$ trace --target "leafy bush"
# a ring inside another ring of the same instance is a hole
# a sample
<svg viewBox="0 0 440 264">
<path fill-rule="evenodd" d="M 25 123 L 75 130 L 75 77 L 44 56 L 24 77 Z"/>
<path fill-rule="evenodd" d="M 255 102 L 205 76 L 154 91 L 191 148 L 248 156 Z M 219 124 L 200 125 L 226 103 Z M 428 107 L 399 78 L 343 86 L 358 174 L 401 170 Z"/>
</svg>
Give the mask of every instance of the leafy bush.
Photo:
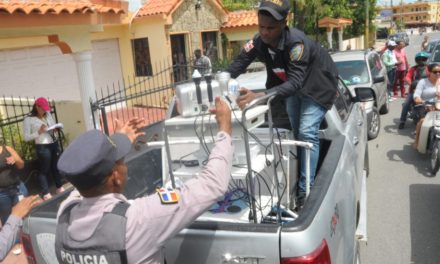
<svg viewBox="0 0 440 264">
<path fill-rule="evenodd" d="M 217 73 L 218 71 L 222 71 L 226 70 L 231 63 L 231 60 L 227 58 L 223 58 L 225 59 L 219 59 L 213 62 L 212 67 L 212 71 L 213 73 Z"/>
<path fill-rule="evenodd" d="M 36 159 L 35 145 L 34 141 L 28 142 L 24 140 L 22 131 L 18 123 L 10 124 L 5 125 L 0 122 L 0 130 L 2 138 L 1 139 L 1 143 L 14 148 L 23 160 L 32 160 Z"/>
</svg>

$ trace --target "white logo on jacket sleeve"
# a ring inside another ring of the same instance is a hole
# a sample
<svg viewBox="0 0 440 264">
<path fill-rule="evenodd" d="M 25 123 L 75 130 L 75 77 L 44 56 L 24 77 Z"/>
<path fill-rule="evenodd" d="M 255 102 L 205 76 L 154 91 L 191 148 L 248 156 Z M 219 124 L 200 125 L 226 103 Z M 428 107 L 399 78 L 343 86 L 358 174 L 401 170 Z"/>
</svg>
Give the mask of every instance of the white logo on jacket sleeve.
<svg viewBox="0 0 440 264">
<path fill-rule="evenodd" d="M 245 47 L 243 47 L 246 52 L 247 52 L 251 51 L 254 47 L 253 40 L 249 40 L 244 46 Z"/>
<path fill-rule="evenodd" d="M 291 62 L 292 61 L 297 61 L 301 59 L 303 55 L 304 49 L 304 45 L 302 44 L 296 44 L 289 52 Z"/>
</svg>

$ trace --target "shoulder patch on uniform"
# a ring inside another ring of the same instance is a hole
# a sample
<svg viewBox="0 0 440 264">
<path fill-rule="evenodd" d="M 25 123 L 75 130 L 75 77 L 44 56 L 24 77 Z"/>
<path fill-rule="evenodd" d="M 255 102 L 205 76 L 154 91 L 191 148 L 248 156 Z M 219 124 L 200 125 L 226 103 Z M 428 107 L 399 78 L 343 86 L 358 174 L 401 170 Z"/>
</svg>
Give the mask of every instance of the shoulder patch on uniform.
<svg viewBox="0 0 440 264">
<path fill-rule="evenodd" d="M 304 45 L 302 44 L 295 44 L 297 45 L 293 46 L 289 53 L 291 62 L 292 61 L 297 61 L 301 59 L 303 55 L 304 49 Z"/>
<path fill-rule="evenodd" d="M 160 198 L 162 204 L 173 204 L 178 203 L 179 199 L 179 195 L 176 191 L 175 189 L 169 187 L 167 188 L 163 187 L 161 188 L 157 188 L 156 191 L 158 194 Z"/>
<path fill-rule="evenodd" d="M 245 44 L 243 48 L 245 48 L 243 49 L 247 52 L 251 51 L 254 47 L 253 41 L 252 39 L 250 40 Z"/>
</svg>

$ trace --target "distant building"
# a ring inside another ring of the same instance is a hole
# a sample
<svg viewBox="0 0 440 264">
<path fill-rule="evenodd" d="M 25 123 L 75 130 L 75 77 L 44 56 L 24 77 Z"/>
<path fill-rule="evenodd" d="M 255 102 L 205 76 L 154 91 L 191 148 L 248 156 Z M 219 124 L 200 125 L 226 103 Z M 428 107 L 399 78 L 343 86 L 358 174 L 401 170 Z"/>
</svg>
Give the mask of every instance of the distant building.
<svg viewBox="0 0 440 264">
<path fill-rule="evenodd" d="M 440 3 L 438 2 L 417 1 L 413 3 L 407 3 L 397 4 L 392 6 L 385 6 L 379 7 L 379 13 L 388 14 L 388 11 L 391 11 L 392 17 L 392 21 L 396 23 L 401 22 L 408 28 L 415 27 L 433 26 L 440 23 Z"/>
</svg>

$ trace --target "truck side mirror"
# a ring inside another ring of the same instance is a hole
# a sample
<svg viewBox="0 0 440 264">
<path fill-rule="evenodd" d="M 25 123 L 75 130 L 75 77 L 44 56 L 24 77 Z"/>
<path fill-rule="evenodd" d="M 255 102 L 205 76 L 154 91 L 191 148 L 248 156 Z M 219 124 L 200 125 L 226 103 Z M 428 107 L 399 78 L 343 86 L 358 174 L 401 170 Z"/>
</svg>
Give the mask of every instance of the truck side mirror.
<svg viewBox="0 0 440 264">
<path fill-rule="evenodd" d="M 356 87 L 355 90 L 356 97 L 356 101 L 361 102 L 375 101 L 374 100 L 374 94 L 372 89 L 368 87 Z"/>
<path fill-rule="evenodd" d="M 377 76 L 373 78 L 373 82 L 374 84 L 383 82 L 385 81 L 385 77 L 381 75 L 380 75 L 378 76 Z"/>
</svg>

